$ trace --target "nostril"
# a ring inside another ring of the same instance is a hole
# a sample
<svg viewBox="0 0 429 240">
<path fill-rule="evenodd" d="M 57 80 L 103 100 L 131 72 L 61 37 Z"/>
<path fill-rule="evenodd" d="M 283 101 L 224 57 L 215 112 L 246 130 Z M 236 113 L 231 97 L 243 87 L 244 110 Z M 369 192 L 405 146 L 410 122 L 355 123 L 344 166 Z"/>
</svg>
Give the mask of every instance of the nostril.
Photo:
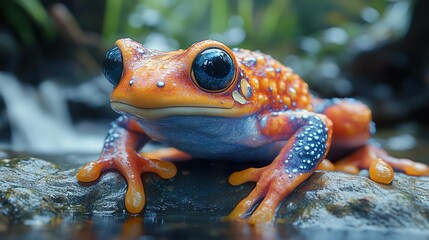
<svg viewBox="0 0 429 240">
<path fill-rule="evenodd" d="M 115 47 L 111 49 L 106 53 L 102 69 L 103 73 L 107 80 L 111 83 L 116 87 L 119 83 L 122 76 L 123 70 L 123 63 L 122 54 L 120 49 L 117 45 Z"/>
</svg>

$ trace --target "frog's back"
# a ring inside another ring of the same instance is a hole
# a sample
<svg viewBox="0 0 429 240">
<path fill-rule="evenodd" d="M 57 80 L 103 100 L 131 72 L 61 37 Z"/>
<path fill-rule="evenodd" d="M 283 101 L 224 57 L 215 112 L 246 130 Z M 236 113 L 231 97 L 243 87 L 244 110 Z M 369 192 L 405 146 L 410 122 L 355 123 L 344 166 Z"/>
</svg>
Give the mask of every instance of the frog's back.
<svg viewBox="0 0 429 240">
<path fill-rule="evenodd" d="M 251 91 L 252 97 L 261 109 L 272 111 L 282 111 L 299 109 L 312 111 L 311 96 L 309 92 L 308 85 L 290 68 L 285 66 L 274 59 L 270 56 L 257 51 L 253 51 L 242 49 L 233 49 L 238 65 L 240 79 L 244 79 L 249 83 Z"/>
</svg>

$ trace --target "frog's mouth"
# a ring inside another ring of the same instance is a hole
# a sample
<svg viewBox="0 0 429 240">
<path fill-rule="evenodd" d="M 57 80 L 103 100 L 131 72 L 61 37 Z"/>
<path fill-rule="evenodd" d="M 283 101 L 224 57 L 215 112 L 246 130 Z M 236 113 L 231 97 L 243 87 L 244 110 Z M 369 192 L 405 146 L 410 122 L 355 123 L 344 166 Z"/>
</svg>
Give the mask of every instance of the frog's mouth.
<svg viewBox="0 0 429 240">
<path fill-rule="evenodd" d="M 238 117 L 244 115 L 241 111 L 234 111 L 234 107 L 228 108 L 217 107 L 195 106 L 178 106 L 158 108 L 141 108 L 137 107 L 121 102 L 111 102 L 111 106 L 116 112 L 121 113 L 128 113 L 133 115 L 137 117 L 146 119 L 153 120 L 174 116 L 194 116 L 198 115 L 203 116 L 233 117 Z"/>
</svg>

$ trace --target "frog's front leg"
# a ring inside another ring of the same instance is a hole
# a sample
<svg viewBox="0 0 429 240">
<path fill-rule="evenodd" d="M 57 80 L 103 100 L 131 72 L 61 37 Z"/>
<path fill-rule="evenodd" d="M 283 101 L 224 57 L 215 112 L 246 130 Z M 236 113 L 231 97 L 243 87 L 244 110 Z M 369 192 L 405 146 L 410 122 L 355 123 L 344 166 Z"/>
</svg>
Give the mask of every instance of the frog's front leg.
<svg viewBox="0 0 429 240">
<path fill-rule="evenodd" d="M 98 160 L 87 164 L 79 170 L 76 176 L 79 181 L 84 182 L 88 182 L 95 181 L 100 175 L 101 171 L 112 169 L 117 169 L 125 178 L 128 184 L 128 188 L 125 198 L 125 205 L 127 210 L 131 213 L 138 213 L 143 210 L 145 203 L 145 196 L 141 176 L 142 172 L 152 172 L 157 174 L 164 179 L 168 179 L 174 177 L 177 171 L 175 165 L 169 162 L 152 159 L 139 155 L 138 150 L 144 146 L 150 139 L 143 131 L 134 120 L 129 119 L 125 117 L 120 117 L 113 123 L 105 142 L 101 155 Z"/>
<path fill-rule="evenodd" d="M 318 165 L 324 158 L 330 146 L 332 131 L 332 122 L 324 115 L 306 112 L 291 112 L 272 113 L 266 114 L 260 119 L 260 128 L 262 135 L 273 141 L 287 140 L 286 143 L 272 163 L 265 167 L 257 169 L 253 168 L 231 174 L 229 181 L 233 185 L 238 185 L 246 182 L 253 181 L 257 182 L 256 186 L 252 192 L 238 204 L 228 217 L 230 219 L 235 219 L 244 218 L 250 215 L 249 223 L 260 223 L 272 221 L 274 218 L 276 209 L 281 201 L 304 181 L 316 170 Z M 260 201 L 260 204 L 252 214 L 251 211 Z"/>
</svg>

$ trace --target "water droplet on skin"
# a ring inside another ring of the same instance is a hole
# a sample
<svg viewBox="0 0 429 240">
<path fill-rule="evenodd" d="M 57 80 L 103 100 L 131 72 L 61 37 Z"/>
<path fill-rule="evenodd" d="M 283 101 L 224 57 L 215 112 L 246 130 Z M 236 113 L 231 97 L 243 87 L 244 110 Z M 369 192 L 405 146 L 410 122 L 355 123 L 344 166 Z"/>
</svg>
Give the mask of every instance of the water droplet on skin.
<svg viewBox="0 0 429 240">
<path fill-rule="evenodd" d="M 262 126 L 263 128 L 266 127 L 267 123 L 268 120 L 266 116 L 264 116 L 260 121 L 261 128 Z"/>
</svg>

